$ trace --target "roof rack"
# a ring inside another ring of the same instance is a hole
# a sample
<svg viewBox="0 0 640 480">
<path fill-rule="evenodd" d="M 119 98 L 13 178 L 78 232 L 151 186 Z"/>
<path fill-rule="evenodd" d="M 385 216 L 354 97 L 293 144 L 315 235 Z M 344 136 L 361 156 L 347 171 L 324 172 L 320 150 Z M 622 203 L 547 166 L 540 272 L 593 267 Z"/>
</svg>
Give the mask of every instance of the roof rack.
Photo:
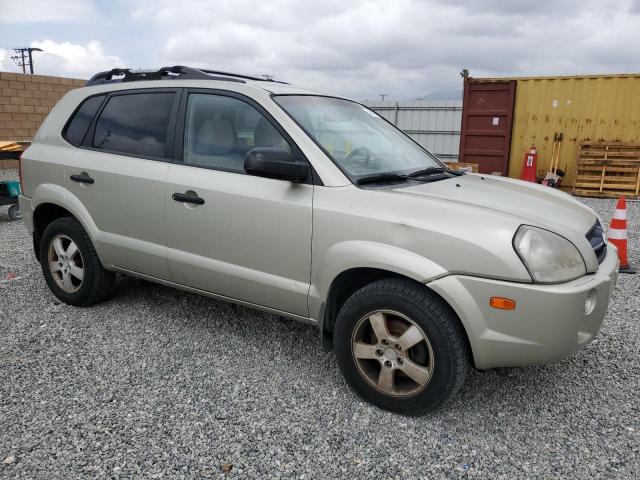
<svg viewBox="0 0 640 480">
<path fill-rule="evenodd" d="M 220 71 L 211 70 L 207 69 L 197 69 L 208 74 L 228 76 L 230 77 L 250 80 L 257 81 L 266 81 L 276 83 L 287 84 L 289 83 L 264 77 L 262 78 L 258 77 L 232 73 Z"/>
<path fill-rule="evenodd" d="M 182 66 L 173 66 L 171 67 L 164 67 L 157 70 L 136 70 L 116 68 L 109 71 L 99 72 L 86 82 L 86 86 L 100 85 L 105 84 L 137 81 L 150 80 L 174 80 L 179 79 L 190 80 L 194 79 L 201 80 L 213 80 L 246 83 L 245 80 L 268 81 L 279 83 L 286 83 L 272 80 L 244 75 L 202 69 L 198 69 Z"/>
</svg>

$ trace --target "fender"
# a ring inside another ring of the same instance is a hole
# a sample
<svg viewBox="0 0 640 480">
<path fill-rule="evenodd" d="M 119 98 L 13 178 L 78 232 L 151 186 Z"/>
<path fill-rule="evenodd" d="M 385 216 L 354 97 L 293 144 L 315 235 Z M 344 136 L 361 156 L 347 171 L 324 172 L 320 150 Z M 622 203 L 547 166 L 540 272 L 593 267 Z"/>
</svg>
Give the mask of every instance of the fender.
<svg viewBox="0 0 640 480">
<path fill-rule="evenodd" d="M 54 184 L 47 183 L 38 185 L 33 192 L 31 200 L 32 208 L 34 212 L 37 210 L 38 206 L 45 204 L 54 204 L 69 211 L 81 224 L 84 229 L 87 233 L 97 253 L 99 258 L 104 265 L 111 264 L 105 257 L 100 248 L 100 241 L 103 232 L 99 230 L 88 211 L 76 196 L 62 186 Z"/>
<path fill-rule="evenodd" d="M 312 271 L 312 280 L 309 293 L 309 314 L 312 319 L 321 320 L 321 305 L 326 301 L 332 282 L 343 272 L 356 268 L 372 268 L 389 271 L 415 280 L 423 284 L 445 275 L 449 273 L 443 267 L 419 254 L 394 246 L 375 242 L 361 241 L 345 241 L 333 245 L 319 257 L 314 256 Z"/>
</svg>

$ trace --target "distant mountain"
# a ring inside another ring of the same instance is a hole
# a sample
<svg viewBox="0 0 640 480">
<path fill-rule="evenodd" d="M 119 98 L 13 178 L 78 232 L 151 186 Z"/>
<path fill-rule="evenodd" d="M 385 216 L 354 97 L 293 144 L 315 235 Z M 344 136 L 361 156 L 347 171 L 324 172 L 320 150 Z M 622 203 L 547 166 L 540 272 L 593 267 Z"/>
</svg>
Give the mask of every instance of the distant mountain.
<svg viewBox="0 0 640 480">
<path fill-rule="evenodd" d="M 417 98 L 417 100 L 462 100 L 463 92 L 462 90 L 452 90 L 450 91 L 436 91 L 429 94 L 425 96 Z"/>
</svg>

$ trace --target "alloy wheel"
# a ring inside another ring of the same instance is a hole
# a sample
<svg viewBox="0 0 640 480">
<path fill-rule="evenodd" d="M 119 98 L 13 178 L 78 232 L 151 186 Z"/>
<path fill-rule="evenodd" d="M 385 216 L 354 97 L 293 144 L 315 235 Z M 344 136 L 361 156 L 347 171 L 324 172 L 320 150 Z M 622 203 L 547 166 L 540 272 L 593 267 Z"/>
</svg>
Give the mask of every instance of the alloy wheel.
<svg viewBox="0 0 640 480">
<path fill-rule="evenodd" d="M 65 235 L 59 234 L 54 237 L 50 243 L 48 249 L 48 261 L 49 269 L 54 280 L 59 287 L 66 293 L 73 293 L 79 290 L 82 284 L 84 277 L 84 262 L 82 256 L 78 247 L 72 239 Z"/>
<path fill-rule="evenodd" d="M 365 315 L 357 323 L 352 335 L 352 354 L 359 372 L 370 385 L 385 394 L 398 397 L 408 397 L 416 394 L 425 388 L 431 379 L 434 367 L 434 353 L 428 338 L 418 324 L 405 315 L 392 310 L 376 310 Z"/>
</svg>

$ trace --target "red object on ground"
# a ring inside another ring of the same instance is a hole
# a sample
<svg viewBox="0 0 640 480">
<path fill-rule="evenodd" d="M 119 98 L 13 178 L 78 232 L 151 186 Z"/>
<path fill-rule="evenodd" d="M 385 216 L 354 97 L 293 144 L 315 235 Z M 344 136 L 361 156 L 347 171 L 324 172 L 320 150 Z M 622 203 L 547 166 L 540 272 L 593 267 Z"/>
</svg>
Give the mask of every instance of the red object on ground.
<svg viewBox="0 0 640 480">
<path fill-rule="evenodd" d="M 619 272 L 624 273 L 636 273 L 635 269 L 631 267 L 628 261 L 627 240 L 627 216 L 626 201 L 624 197 L 618 199 L 616 208 L 607 233 L 608 241 L 612 243 L 617 247 L 620 263 Z"/>
<path fill-rule="evenodd" d="M 535 183 L 537 181 L 536 177 L 537 165 L 537 151 L 535 146 L 532 146 L 529 151 L 525 153 L 524 158 L 523 165 L 520 178 L 522 180 L 533 182 Z"/>
</svg>

